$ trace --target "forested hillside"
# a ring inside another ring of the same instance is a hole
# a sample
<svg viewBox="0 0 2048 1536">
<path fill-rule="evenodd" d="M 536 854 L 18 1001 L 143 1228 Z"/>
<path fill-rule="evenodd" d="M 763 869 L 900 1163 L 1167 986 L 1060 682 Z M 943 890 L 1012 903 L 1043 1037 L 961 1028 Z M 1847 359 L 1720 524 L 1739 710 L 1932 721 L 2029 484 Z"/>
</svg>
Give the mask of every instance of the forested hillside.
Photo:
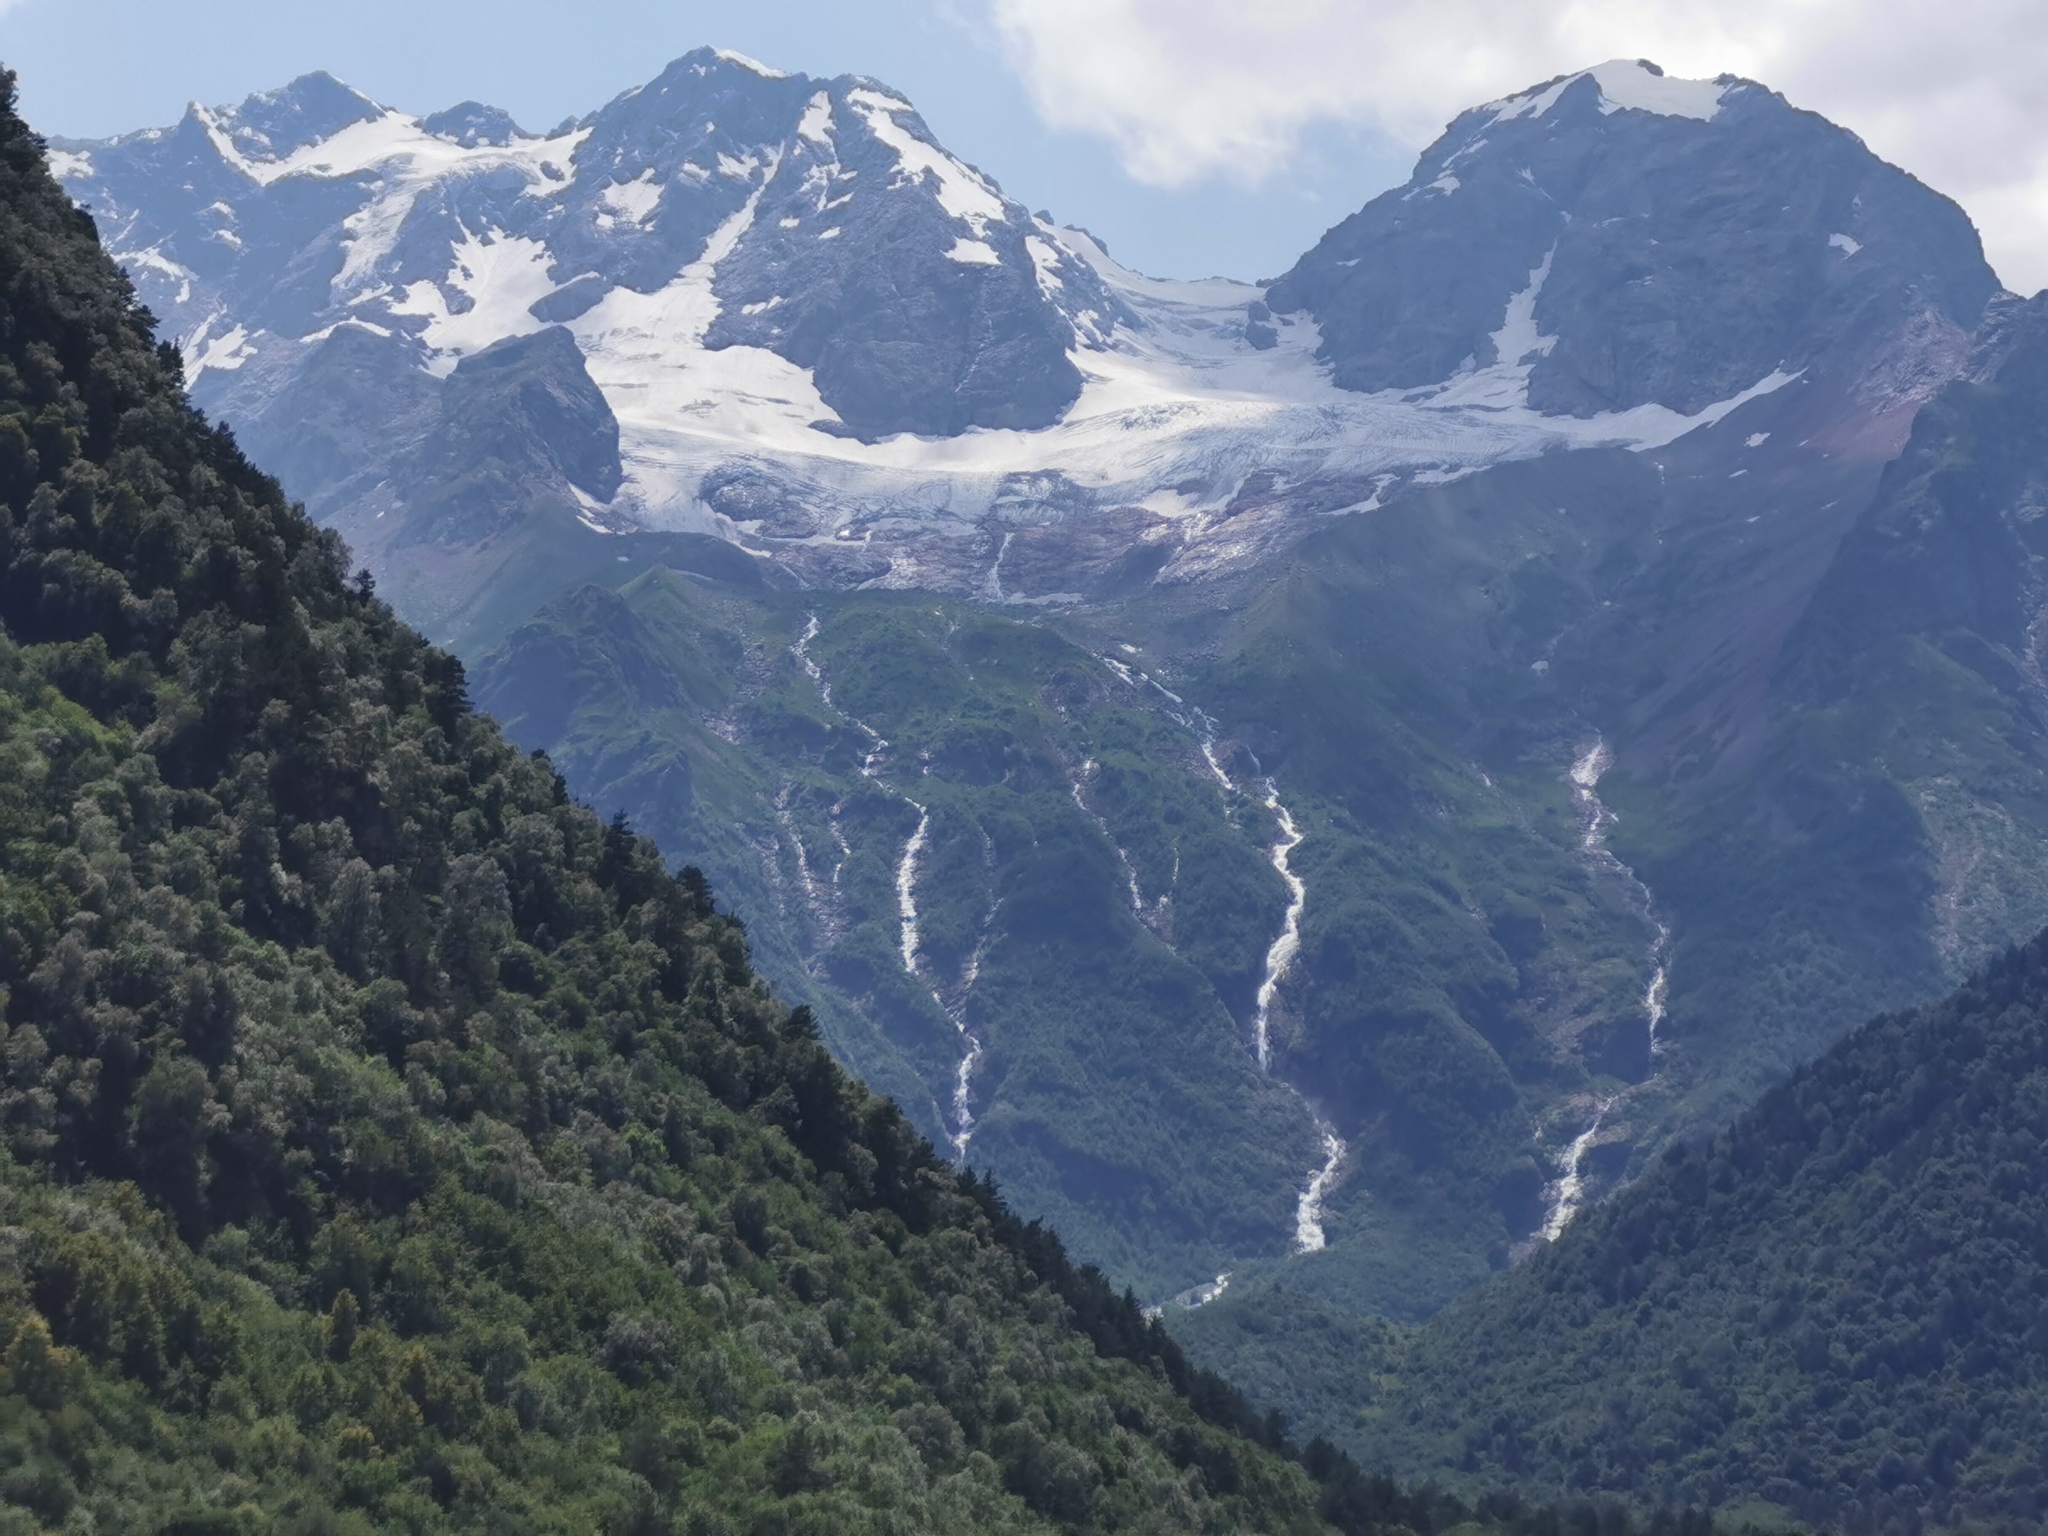
<svg viewBox="0 0 2048 1536">
<path fill-rule="evenodd" d="M 1345 1438 L 1373 1463 L 1482 1483 L 1512 1478 L 1541 1490 L 1609 1493 L 1638 1501 L 1696 1498 L 1721 1505 L 1763 1499 L 1834 1529 L 2039 1531 L 2048 1513 L 2048 1335 L 2040 1301 L 2048 1286 L 2048 934 L 1994 964 L 1943 1004 L 1877 1019 L 1769 1096 L 1703 1151 L 1674 1145 L 1645 1179 L 1587 1217 L 1529 1265 L 1453 1305 L 1407 1341 L 1381 1330 L 1311 1354 L 1304 1328 L 1295 1359 L 1355 1413 Z"/>
<path fill-rule="evenodd" d="M 700 878 L 669 876 L 651 844 L 571 803 L 548 763 L 521 755 L 465 703 L 463 674 L 346 574 L 345 553 L 184 403 L 179 369 L 14 112 L 10 76 L 0 100 L 0 960 L 6 1015 L 0 1121 L 0 1523 L 10 1530 L 1228 1530 L 1370 1529 L 1408 1505 L 1320 1451 L 1315 1482 L 1219 1382 L 1190 1373 L 1170 1340 L 976 1182 L 948 1170 L 898 1114 L 838 1072 L 804 1013 L 781 1008 L 751 972 L 741 925 L 717 913 Z"/>
<path fill-rule="evenodd" d="M 780 1006 L 752 971 L 744 933 L 692 870 L 671 877 L 652 843 L 573 804 L 546 759 L 522 755 L 466 703 L 463 669 L 398 622 L 322 533 L 183 399 L 180 363 L 53 181 L 0 76 L 0 1095 L 0 1531 L 203 1533 L 413 1531 L 719 1533 L 1041 1531 L 1707 1533 L 1705 1517 L 1464 1504 L 1369 1477 L 1321 1441 L 1292 1457 L 1276 1417 L 1259 1417 L 1044 1230 L 1010 1216 L 990 1185 L 947 1167 L 897 1110 L 839 1072 L 805 1010 Z"/>
</svg>

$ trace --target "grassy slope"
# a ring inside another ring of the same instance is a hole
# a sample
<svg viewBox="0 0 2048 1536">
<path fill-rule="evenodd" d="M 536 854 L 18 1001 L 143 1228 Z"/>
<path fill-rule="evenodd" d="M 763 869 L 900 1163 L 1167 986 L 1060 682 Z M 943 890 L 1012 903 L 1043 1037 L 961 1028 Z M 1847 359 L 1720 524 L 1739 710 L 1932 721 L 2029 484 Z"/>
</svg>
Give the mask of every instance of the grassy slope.
<svg viewBox="0 0 2048 1536">
<path fill-rule="evenodd" d="M 979 957 L 968 1014 L 991 1048 L 976 1091 L 987 1118 L 974 1147 L 1027 1209 L 1052 1215 L 1085 1251 L 1156 1294 L 1286 1250 L 1292 1196 L 1315 1158 L 1304 1115 L 1264 1103 L 1243 1062 L 1253 994 L 1285 893 L 1262 859 L 1274 824 L 1252 795 L 1221 797 L 1165 696 L 1129 686 L 1053 624 L 901 595 L 752 597 L 656 570 L 612 596 L 589 590 L 554 604 L 480 667 L 480 697 L 602 805 L 622 805 L 733 890 L 780 985 L 816 1000 L 835 1047 L 942 1129 L 959 1042 L 924 982 L 945 993 Z M 1315 541 L 1180 686 L 1219 716 L 1232 773 L 1256 791 L 1255 760 L 1273 769 L 1307 836 L 1294 862 L 1310 883 L 1302 951 L 1275 1018 L 1280 1074 L 1308 1086 L 1354 1147 L 1329 1225 L 1345 1264 L 1319 1266 L 1316 1282 L 1353 1305 L 1420 1315 L 1491 1271 L 1537 1222 L 1556 1151 L 1576 1133 L 1564 1101 L 1639 1074 L 1650 929 L 1623 891 L 1588 868 L 1561 773 L 1581 730 L 1518 655 L 1568 614 L 1598 606 L 1601 552 L 1555 512 L 1557 466 L 1530 468 L 1508 506 L 1423 497 L 1421 522 L 1357 523 Z M 906 793 L 935 808 L 919 889 L 928 951 L 920 982 L 898 964 L 895 865 L 915 824 Z M 1625 457 L 1598 467 L 1608 525 L 1626 526 L 1640 475 Z M 821 623 L 810 650 L 835 692 L 831 709 L 787 651 L 809 614 Z M 1132 609 L 1130 625 L 1173 649 L 1172 617 Z M 890 740 L 872 785 L 857 772 L 871 745 L 856 719 Z M 793 851 L 799 839 L 823 899 L 806 898 Z M 1402 575 L 1416 561 L 1440 568 L 1426 591 Z M 1132 875 L 1146 912 L 1131 920 Z"/>
</svg>

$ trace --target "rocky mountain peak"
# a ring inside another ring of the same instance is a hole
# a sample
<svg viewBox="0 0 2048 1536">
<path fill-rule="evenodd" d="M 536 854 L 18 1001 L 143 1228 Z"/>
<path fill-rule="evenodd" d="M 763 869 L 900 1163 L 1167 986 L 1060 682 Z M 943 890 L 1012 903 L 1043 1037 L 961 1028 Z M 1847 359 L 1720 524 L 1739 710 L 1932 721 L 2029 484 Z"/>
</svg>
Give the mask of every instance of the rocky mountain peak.
<svg viewBox="0 0 2048 1536">
<path fill-rule="evenodd" d="M 1413 177 L 1334 228 L 1270 293 L 1274 310 L 1312 314 L 1340 385 L 1361 391 L 1436 389 L 1491 366 L 1526 367 L 1527 401 L 1538 410 L 1584 416 L 1654 403 L 1689 412 L 1730 397 L 1776 372 L 1845 365 L 1929 313 L 1958 332 L 1972 331 L 1999 285 L 1962 210 L 1872 153 L 1853 135 L 1746 79 L 1680 80 L 1644 61 L 1611 61 L 1463 113 L 1422 156 Z"/>
<path fill-rule="evenodd" d="M 449 139 L 467 149 L 482 146 L 507 147 L 518 139 L 536 137 L 525 132 L 506 111 L 471 100 L 421 120 L 421 126 L 426 132 Z"/>
<path fill-rule="evenodd" d="M 207 113 L 243 155 L 253 160 L 275 160 L 330 137 L 355 123 L 371 121 L 385 115 L 385 109 L 323 70 L 303 75 L 277 90 L 248 96 L 238 107 L 215 109 Z"/>
<path fill-rule="evenodd" d="M 712 359 L 742 347 L 780 359 L 779 396 L 815 401 L 809 416 L 822 430 L 867 440 L 894 433 L 952 435 L 973 427 L 1036 427 L 1054 422 L 1079 393 L 1074 315 L 1111 309 L 1090 269 L 1038 234 L 1027 211 L 938 143 L 908 100 L 875 80 L 784 75 L 731 52 L 700 48 L 553 136 L 526 136 L 505 112 L 471 101 L 421 120 L 386 110 L 327 75 L 310 75 L 230 109 L 195 108 L 176 130 L 66 147 L 59 166 L 70 191 L 97 209 L 150 304 L 184 344 L 195 386 L 261 359 L 273 369 L 346 327 L 367 329 L 435 378 L 496 342 L 566 324 L 604 377 L 603 352 L 627 349 L 621 369 L 698 372 L 714 390 L 758 365 Z"/>
</svg>

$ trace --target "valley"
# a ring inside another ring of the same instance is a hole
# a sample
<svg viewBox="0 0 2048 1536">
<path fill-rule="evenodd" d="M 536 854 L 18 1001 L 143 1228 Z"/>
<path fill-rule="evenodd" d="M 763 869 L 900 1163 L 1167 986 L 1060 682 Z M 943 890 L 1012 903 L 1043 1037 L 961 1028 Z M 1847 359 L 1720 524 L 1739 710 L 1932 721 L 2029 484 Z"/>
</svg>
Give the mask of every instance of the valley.
<svg viewBox="0 0 2048 1536">
<path fill-rule="evenodd" d="M 1546 1497 L 1763 1509 L 1773 1519 L 2027 1518 L 1994 1469 L 1885 1409 L 1834 1412 L 1840 1353 L 1800 1332 L 1805 1307 L 1863 1329 L 1830 1273 L 1743 1268 L 1744 1241 L 1810 1243 L 1822 1202 L 1852 1199 L 1859 1244 L 1939 1225 L 1924 1187 L 1878 1222 L 1825 1125 L 1894 1150 L 1934 1100 L 1879 1110 L 1819 1091 L 1919 1017 L 2048 923 L 2048 547 L 2048 319 L 2000 284 L 1960 208 L 1760 83 L 1617 60 L 1462 112 L 1415 167 L 1267 283 L 1149 279 L 944 149 L 907 99 L 868 78 L 810 79 L 706 48 L 544 136 L 480 106 L 414 119 L 322 75 L 116 140 L 56 142 L 59 173 L 162 326 L 165 365 L 363 570 L 355 589 L 460 658 L 460 694 L 611 831 L 648 838 L 833 1058 L 937 1150 L 929 1171 L 1045 1225 L 1152 1329 L 1326 1446 L 1475 1497 L 1519 1478 Z M 1839 1440 L 1781 1458 L 1738 1424 L 1794 1389 Z M 1966 1376 L 1962 1327 L 1884 1356 L 1893 1382 Z M 1765 1327 L 1756 1361 L 1717 1354 L 1704 1319 Z M 1567 1391 L 1532 1352 L 1561 1340 L 1581 1377 Z M 1877 1424 L 1921 1459 L 1886 1470 Z M 1628 1382 L 1599 1407 L 1602 1350 Z M 1482 1390 L 1485 1350 L 1513 1368 Z"/>
</svg>

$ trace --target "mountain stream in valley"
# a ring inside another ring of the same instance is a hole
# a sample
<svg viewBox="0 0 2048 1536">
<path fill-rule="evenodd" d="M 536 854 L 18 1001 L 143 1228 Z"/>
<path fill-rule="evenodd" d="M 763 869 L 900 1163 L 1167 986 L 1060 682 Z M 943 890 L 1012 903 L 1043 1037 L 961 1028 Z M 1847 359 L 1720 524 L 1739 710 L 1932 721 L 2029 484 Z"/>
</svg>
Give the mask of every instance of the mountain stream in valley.
<svg viewBox="0 0 2048 1536">
<path fill-rule="evenodd" d="M 1288 900 L 1280 931 L 1266 951 L 1254 1008 L 1254 1053 L 1261 1071 L 1271 1075 L 1271 1016 L 1280 985 L 1298 955 L 1307 890 L 1305 881 L 1292 867 L 1292 855 L 1306 837 L 1280 796 L 1276 780 L 1269 776 L 1262 779 L 1260 801 L 1276 820 L 1276 836 L 1266 855 L 1288 890 Z M 1348 1148 L 1333 1126 L 1298 1087 L 1293 1090 L 1310 1113 L 1322 1148 L 1321 1158 L 1298 1193 L 1293 1248 L 1296 1253 L 1320 1252 L 1328 1243 L 1324 1223 L 1325 1203 L 1339 1176 Z M 1216 721 L 1146 676 L 1142 679 L 1189 713 L 1174 718 L 1195 734 L 1206 766 L 1227 795 L 1240 789 L 1216 752 Z M 1130 670 L 1113 661 L 1109 662 L 1127 682 L 1135 681 Z"/>
<path fill-rule="evenodd" d="M 901 853 L 895 872 L 900 961 L 907 974 L 924 984 L 961 1039 L 962 1055 L 956 1068 L 950 1107 L 952 1128 L 948 1135 L 957 1159 L 964 1159 L 975 1128 L 971 1083 L 985 1052 L 982 1043 L 966 1023 L 967 1000 L 979 973 L 979 950 L 968 962 L 957 986 L 955 1001 L 949 1004 L 938 986 L 919 966 L 919 916 L 916 897 L 917 865 L 930 833 L 930 808 L 880 779 L 880 764 L 890 743 L 871 727 L 834 703 L 830 684 L 809 649 L 821 626 L 812 614 L 790 651 L 818 690 L 822 702 L 864 735 L 869 745 L 857 770 L 864 778 L 888 790 L 917 813 L 918 820 Z M 850 849 L 839 826 L 839 806 L 833 808 L 833 828 L 843 860 Z M 808 873 L 808 862 L 798 839 L 799 868 Z M 839 869 L 835 866 L 832 883 L 837 890 Z"/>
<path fill-rule="evenodd" d="M 1571 767 L 1566 778 L 1579 819 L 1581 848 L 1595 872 L 1620 884 L 1652 932 L 1649 954 L 1651 976 L 1640 1003 L 1649 1039 L 1651 1082 L 1655 1081 L 1658 1061 L 1665 1049 L 1659 1033 L 1665 1017 L 1669 982 L 1670 930 L 1657 913 L 1651 891 L 1632 868 L 1619 859 L 1608 846 L 1607 835 L 1617 816 L 1598 796 L 1598 784 L 1613 763 L 1613 752 L 1603 737 L 1596 737 Z M 1555 1242 L 1586 1203 L 1586 1162 L 1610 1113 L 1626 1093 L 1596 1099 L 1589 1124 L 1565 1148 L 1562 1176 L 1550 1187 L 1548 1207 L 1539 1233 L 1544 1241 Z"/>
</svg>

